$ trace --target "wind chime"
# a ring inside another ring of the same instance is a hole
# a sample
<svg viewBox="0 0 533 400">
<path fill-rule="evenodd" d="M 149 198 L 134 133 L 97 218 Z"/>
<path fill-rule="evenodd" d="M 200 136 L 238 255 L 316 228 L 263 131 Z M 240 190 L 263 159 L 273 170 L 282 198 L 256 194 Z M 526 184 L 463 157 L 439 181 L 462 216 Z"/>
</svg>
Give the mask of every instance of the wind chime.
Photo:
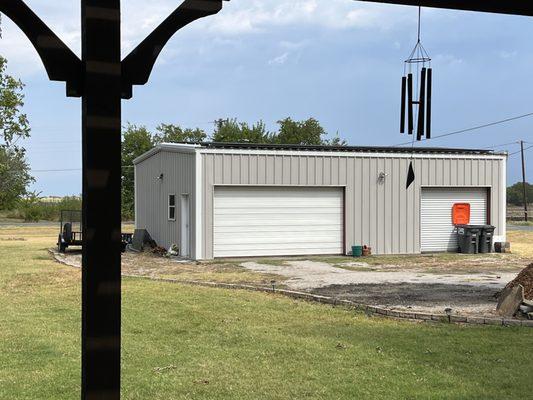
<svg viewBox="0 0 533 400">
<path fill-rule="evenodd" d="M 404 62 L 404 76 L 402 77 L 401 98 L 401 106 L 400 133 L 405 133 L 406 129 L 406 116 L 407 118 L 407 133 L 412 136 L 412 145 L 414 148 L 415 116 L 415 106 L 416 108 L 416 140 L 420 142 L 425 135 L 426 140 L 431 138 L 431 109 L 432 87 L 432 75 L 431 60 L 421 41 L 421 7 L 419 7 L 418 14 L 418 29 L 417 42 L 409 56 Z M 407 188 L 414 182 L 415 176 L 412 159 L 414 158 L 412 153 L 410 162 L 406 187 Z M 419 93 L 418 101 L 414 99 L 414 93 Z M 414 78 L 415 74 L 417 78 L 415 83 Z M 416 91 L 414 87 L 416 83 Z"/>
</svg>

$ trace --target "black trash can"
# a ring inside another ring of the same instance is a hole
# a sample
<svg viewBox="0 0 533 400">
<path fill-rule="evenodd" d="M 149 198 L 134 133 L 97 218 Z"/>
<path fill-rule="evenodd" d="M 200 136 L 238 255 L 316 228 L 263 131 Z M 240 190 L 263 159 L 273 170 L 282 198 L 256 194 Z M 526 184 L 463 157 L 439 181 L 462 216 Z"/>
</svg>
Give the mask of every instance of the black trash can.
<svg viewBox="0 0 533 400">
<path fill-rule="evenodd" d="M 474 254 L 478 253 L 480 232 L 484 226 L 470 225 L 457 225 L 456 227 L 457 229 L 459 252 L 466 254 Z"/>
<path fill-rule="evenodd" d="M 479 239 L 479 253 L 491 253 L 492 251 L 493 241 L 493 237 L 495 229 L 495 227 L 491 225 L 485 225 L 481 231 Z"/>
</svg>

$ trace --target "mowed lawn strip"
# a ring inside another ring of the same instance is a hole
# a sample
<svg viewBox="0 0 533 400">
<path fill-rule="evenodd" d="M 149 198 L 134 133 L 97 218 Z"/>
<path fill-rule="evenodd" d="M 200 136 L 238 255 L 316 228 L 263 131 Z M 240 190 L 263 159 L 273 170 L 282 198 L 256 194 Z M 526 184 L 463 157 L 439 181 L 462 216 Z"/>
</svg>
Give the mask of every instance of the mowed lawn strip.
<svg viewBox="0 0 533 400">
<path fill-rule="evenodd" d="M 532 363 L 527 350 L 533 348 L 533 329 L 415 323 L 368 317 L 345 309 L 297 301 L 280 296 L 253 292 L 203 288 L 139 279 L 123 279 L 123 399 L 349 399 L 358 398 L 381 399 L 401 398 L 440 399 L 504 399 L 529 398 Z M 79 397 L 80 271 L 52 262 L 45 251 L 55 239 L 46 229 L 0 229 L 0 399 L 71 399 Z"/>
</svg>

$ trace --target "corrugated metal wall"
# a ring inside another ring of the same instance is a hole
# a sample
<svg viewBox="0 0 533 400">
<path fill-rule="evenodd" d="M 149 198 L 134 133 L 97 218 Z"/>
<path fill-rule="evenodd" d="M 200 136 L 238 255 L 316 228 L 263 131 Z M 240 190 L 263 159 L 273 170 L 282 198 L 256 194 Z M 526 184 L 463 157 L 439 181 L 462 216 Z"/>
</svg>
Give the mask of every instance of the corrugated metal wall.
<svg viewBox="0 0 533 400">
<path fill-rule="evenodd" d="M 190 153 L 162 151 L 136 164 L 135 169 L 136 199 L 136 228 L 145 228 L 158 244 L 166 248 L 173 244 L 180 245 L 181 225 L 180 199 L 182 194 L 189 194 L 190 219 L 190 254 L 195 257 L 195 186 L 195 153 Z M 168 218 L 168 194 L 176 194 L 176 220 L 171 222 Z M 161 174 L 165 175 L 162 180 L 156 178 Z"/>
<path fill-rule="evenodd" d="M 431 158 L 418 158 L 413 161 L 417 178 L 409 190 L 405 190 L 405 185 L 409 159 L 378 154 L 374 157 L 363 157 L 352 154 L 338 156 L 332 155 L 287 155 L 234 153 L 229 155 L 227 149 L 224 154 L 206 152 L 202 154 L 203 186 L 202 190 L 203 230 L 203 258 L 213 258 L 213 195 L 215 185 L 279 185 L 302 186 L 345 186 L 346 253 L 352 244 L 368 244 L 376 254 L 416 253 L 420 251 L 420 195 L 422 186 L 490 186 L 490 220 L 497 228 L 496 235 L 504 235 L 505 222 L 500 209 L 506 205 L 502 189 L 505 184 L 505 178 L 502 173 L 505 161 L 501 159 L 478 158 L 466 159 L 446 158 L 446 155 L 436 155 Z M 378 175 L 382 172 L 388 175 L 383 182 L 379 182 Z"/>
</svg>

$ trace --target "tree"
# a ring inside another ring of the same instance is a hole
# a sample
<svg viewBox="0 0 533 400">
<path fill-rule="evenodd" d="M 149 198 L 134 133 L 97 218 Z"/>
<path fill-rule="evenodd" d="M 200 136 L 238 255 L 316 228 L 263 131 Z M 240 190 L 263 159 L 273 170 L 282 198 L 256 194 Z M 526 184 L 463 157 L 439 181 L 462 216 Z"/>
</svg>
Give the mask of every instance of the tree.
<svg viewBox="0 0 533 400">
<path fill-rule="evenodd" d="M 213 142 L 257 143 L 312 145 L 346 146 L 346 140 L 340 139 L 338 134 L 332 139 L 326 139 L 327 133 L 317 120 L 312 118 L 302 121 L 294 121 L 289 117 L 277 122 L 279 126 L 278 131 L 274 133 L 267 131 L 265 124 L 261 120 L 250 127 L 246 122 L 239 122 L 235 119 L 223 120 L 218 121 L 212 137 Z"/>
<path fill-rule="evenodd" d="M 212 136 L 212 141 L 217 142 L 248 143 L 270 143 L 272 140 L 272 136 L 267 130 L 265 125 L 262 120 L 254 124 L 250 127 L 247 122 L 238 122 L 237 119 L 231 119 L 229 120 L 219 120 L 217 123 L 216 128 Z"/>
<path fill-rule="evenodd" d="M 322 137 L 328 134 L 316 119 L 312 118 L 302 121 L 295 121 L 288 117 L 279 121 L 278 120 L 279 130 L 275 138 L 275 142 L 281 144 L 319 145 L 346 145 L 346 140 L 341 140 L 337 132 L 336 138 L 329 140 Z"/>
<path fill-rule="evenodd" d="M 24 84 L 19 80 L 11 76 L 6 73 L 7 65 L 7 60 L 0 55 L 0 140 L 1 138 L 0 146 L 9 147 L 15 144 L 20 138 L 26 138 L 30 136 L 30 129 L 27 116 L 22 111 L 24 104 L 24 96 L 23 92 Z"/>
<path fill-rule="evenodd" d="M 207 140 L 207 134 L 202 130 L 198 128 L 192 129 L 188 128 L 183 130 L 180 126 L 171 124 L 160 124 L 156 129 L 157 133 L 154 135 L 153 140 L 155 144 L 162 143 L 169 143 L 190 142 L 194 143 L 203 142 Z"/>
<path fill-rule="evenodd" d="M 321 136 L 326 134 L 326 132 L 316 119 L 311 118 L 305 121 L 294 121 L 289 117 L 277 122 L 279 126 L 279 130 L 275 140 L 278 144 L 290 144 L 313 145 L 321 145 L 322 141 Z"/>
<path fill-rule="evenodd" d="M 521 182 L 518 182 L 513 185 L 507 188 L 507 203 L 518 206 L 523 206 L 523 186 Z M 526 183 L 526 188 L 527 198 L 529 203 L 533 203 L 533 184 Z"/>
<path fill-rule="evenodd" d="M 149 150 L 155 145 L 151 134 L 146 127 L 128 124 L 123 132 L 122 151 L 122 214 L 124 219 L 132 219 L 134 216 L 134 177 L 133 160 Z"/>
<path fill-rule="evenodd" d="M 25 158 L 24 150 L 19 148 L 16 149 L 5 146 L 0 146 L 0 209 L 10 209 L 14 207 L 20 199 L 28 193 L 27 188 L 34 180 L 29 173 L 29 166 Z"/>
<path fill-rule="evenodd" d="M 7 74 L 7 60 L 0 55 L 0 209 L 12 208 L 18 200 L 27 193 L 27 187 L 33 180 L 29 173 L 30 168 L 25 159 L 25 152 L 23 147 L 17 144 L 19 140 L 30 136 L 30 129 L 27 116 L 21 111 L 24 105 L 23 82 Z"/>
</svg>

